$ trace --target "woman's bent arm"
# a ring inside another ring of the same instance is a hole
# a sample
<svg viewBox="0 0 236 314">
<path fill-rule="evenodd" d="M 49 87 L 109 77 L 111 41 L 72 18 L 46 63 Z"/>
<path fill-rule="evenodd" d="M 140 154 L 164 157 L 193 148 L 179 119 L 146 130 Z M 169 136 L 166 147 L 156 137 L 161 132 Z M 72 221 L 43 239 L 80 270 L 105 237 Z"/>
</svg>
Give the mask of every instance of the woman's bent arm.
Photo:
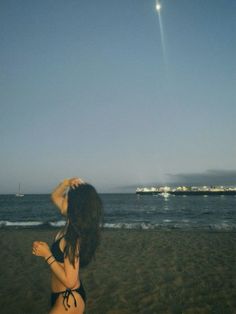
<svg viewBox="0 0 236 314">
<path fill-rule="evenodd" d="M 59 209 L 62 215 L 65 215 L 67 210 L 68 204 L 67 195 L 65 195 L 66 190 L 69 188 L 70 184 L 69 180 L 65 179 L 55 188 L 51 195 L 51 198 L 53 202 Z"/>
<path fill-rule="evenodd" d="M 50 249 L 47 243 L 42 241 L 36 241 L 33 243 L 32 254 L 43 257 L 45 260 L 50 266 L 51 270 L 55 275 L 62 283 L 62 284 L 68 288 L 73 288 L 77 281 L 79 272 L 79 258 L 80 257 L 75 257 L 74 264 L 73 266 L 70 262 L 69 257 L 64 255 L 64 267 L 60 264 L 57 262 Z M 78 253 L 77 251 L 78 255 L 79 256 L 79 251 Z M 64 252 L 64 247 L 63 250 Z"/>
<path fill-rule="evenodd" d="M 74 287 L 77 281 L 79 272 L 79 260 L 80 259 L 76 258 L 75 263 L 75 267 L 71 264 L 68 258 L 65 258 L 64 261 L 64 267 L 57 262 L 58 261 L 52 262 L 51 262 L 50 266 L 51 270 L 55 275 L 62 283 L 64 286 L 70 289 Z"/>
</svg>

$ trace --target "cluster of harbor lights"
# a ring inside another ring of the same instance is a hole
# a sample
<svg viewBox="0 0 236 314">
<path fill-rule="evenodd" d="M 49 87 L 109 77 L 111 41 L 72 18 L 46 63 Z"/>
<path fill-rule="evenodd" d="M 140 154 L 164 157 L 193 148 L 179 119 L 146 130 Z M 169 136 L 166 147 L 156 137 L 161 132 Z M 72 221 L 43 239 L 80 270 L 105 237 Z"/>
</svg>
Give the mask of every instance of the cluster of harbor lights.
<svg viewBox="0 0 236 314">
<path fill-rule="evenodd" d="M 199 186 L 201 187 L 193 186 L 190 187 L 186 186 L 171 187 L 167 186 L 161 186 L 159 187 L 138 187 L 136 190 L 136 194 L 141 195 L 160 195 L 164 197 L 168 197 L 171 195 L 181 195 L 185 196 L 190 195 L 200 195 L 204 196 L 213 195 L 236 195 L 236 187 L 234 186 L 227 187 L 223 186 Z"/>
</svg>

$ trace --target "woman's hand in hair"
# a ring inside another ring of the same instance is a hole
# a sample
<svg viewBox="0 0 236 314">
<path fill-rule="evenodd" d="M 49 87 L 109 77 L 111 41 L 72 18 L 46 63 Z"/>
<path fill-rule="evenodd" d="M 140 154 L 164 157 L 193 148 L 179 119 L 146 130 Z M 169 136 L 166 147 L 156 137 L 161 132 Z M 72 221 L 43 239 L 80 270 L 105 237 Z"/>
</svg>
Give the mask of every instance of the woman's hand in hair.
<svg viewBox="0 0 236 314">
<path fill-rule="evenodd" d="M 68 207 L 68 200 L 67 193 L 66 193 L 68 188 L 72 188 L 73 189 L 80 185 L 81 184 L 85 183 L 84 182 L 82 179 L 75 177 L 74 178 L 66 179 L 63 180 L 54 190 L 51 195 L 51 199 L 54 204 L 58 207 L 62 215 L 66 216 Z"/>
<path fill-rule="evenodd" d="M 75 188 L 79 186 L 79 185 L 84 183 L 84 181 L 80 178 L 75 177 L 70 179 L 65 179 L 68 181 L 68 185 L 72 188 L 74 189 Z"/>
</svg>

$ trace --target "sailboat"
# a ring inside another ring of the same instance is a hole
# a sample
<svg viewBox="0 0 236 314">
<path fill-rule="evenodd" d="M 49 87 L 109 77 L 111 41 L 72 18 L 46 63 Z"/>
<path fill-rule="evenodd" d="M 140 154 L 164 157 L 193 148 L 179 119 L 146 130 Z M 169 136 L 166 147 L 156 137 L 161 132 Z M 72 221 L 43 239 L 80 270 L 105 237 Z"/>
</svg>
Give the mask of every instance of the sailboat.
<svg viewBox="0 0 236 314">
<path fill-rule="evenodd" d="M 15 194 L 16 197 L 24 197 L 24 194 L 21 193 L 21 186 L 19 182 L 19 189 L 18 193 Z"/>
</svg>

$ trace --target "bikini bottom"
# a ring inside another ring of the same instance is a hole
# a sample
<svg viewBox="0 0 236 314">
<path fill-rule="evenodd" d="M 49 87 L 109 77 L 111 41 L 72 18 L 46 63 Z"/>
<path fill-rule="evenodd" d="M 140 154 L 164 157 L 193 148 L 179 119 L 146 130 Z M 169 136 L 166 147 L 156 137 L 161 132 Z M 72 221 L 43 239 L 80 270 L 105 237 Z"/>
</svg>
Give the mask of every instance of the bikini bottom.
<svg viewBox="0 0 236 314">
<path fill-rule="evenodd" d="M 69 296 L 72 296 L 74 300 L 74 306 L 77 307 L 77 303 L 73 293 L 74 291 L 78 293 L 79 293 L 82 298 L 85 304 L 86 302 L 86 294 L 84 289 L 82 283 L 81 283 L 79 288 L 73 289 L 67 289 L 63 291 L 57 292 L 52 292 L 51 295 L 51 306 L 52 308 L 60 294 L 64 295 L 63 296 L 63 304 L 66 310 L 68 310 L 69 307 L 70 309 L 70 305 L 68 304 Z"/>
</svg>

